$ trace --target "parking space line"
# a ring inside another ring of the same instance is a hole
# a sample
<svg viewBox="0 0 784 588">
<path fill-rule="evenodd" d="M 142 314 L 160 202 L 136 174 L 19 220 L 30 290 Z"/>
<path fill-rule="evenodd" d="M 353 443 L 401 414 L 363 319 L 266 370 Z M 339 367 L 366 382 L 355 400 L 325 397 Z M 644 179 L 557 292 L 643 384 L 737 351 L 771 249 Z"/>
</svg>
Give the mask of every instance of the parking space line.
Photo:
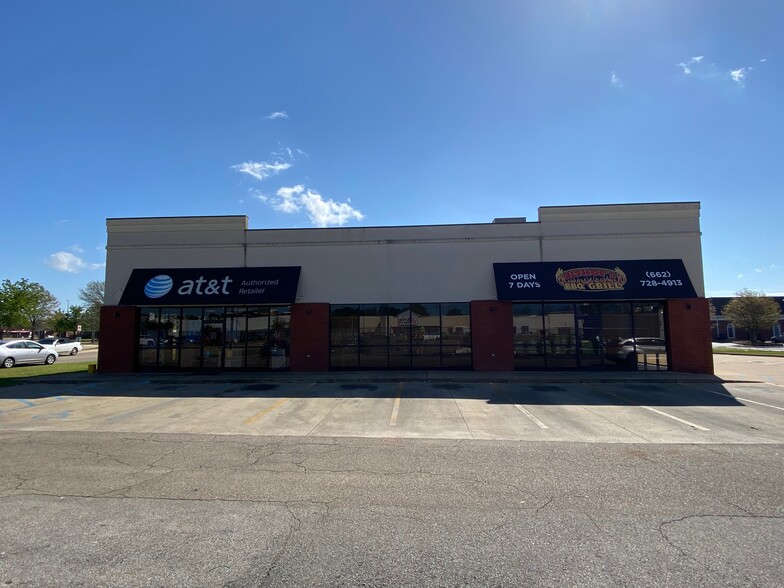
<svg viewBox="0 0 784 588">
<path fill-rule="evenodd" d="M 513 402 L 509 395 L 504 391 L 500 389 L 496 383 L 491 383 L 491 386 L 496 390 L 508 400 L 513 403 L 515 407 L 536 424 L 542 429 L 547 429 L 550 428 L 537 418 L 529 411 L 525 408 L 519 404 Z"/>
<path fill-rule="evenodd" d="M 397 421 L 400 404 L 402 391 L 404 385 L 403 381 L 398 384 L 397 395 L 393 407 L 392 413 L 390 419 L 389 426 L 395 426 Z"/>
<path fill-rule="evenodd" d="M 696 389 L 702 392 L 707 392 L 716 395 L 732 398 L 738 400 L 771 408 L 784 411 L 784 407 L 780 407 L 744 398 L 737 396 L 702 389 L 692 385 L 684 384 L 686 386 L 691 388 Z"/>
<path fill-rule="evenodd" d="M 701 426 L 686 420 L 664 412 L 654 408 L 648 406 L 642 405 L 637 405 L 642 408 L 674 420 L 701 431 L 709 431 L 710 429 Z"/>
<path fill-rule="evenodd" d="M 627 399 L 612 393 L 605 390 L 598 390 L 598 392 L 615 398 L 620 400 L 631 406 L 636 406 L 666 417 L 701 431 L 711 431 L 709 429 L 662 411 L 645 405 L 640 405 Z M 590 388 L 595 390 L 597 388 L 588 386 Z"/>
<path fill-rule="evenodd" d="M 298 395 L 311 387 L 315 386 L 315 383 L 311 383 L 296 390 L 293 396 L 285 398 L 282 398 L 277 402 L 245 420 L 243 424 L 247 426 L 252 424 L 269 413 L 293 399 L 294 396 Z"/>
<path fill-rule="evenodd" d="M 256 421 L 277 408 L 290 401 L 292 398 L 282 398 L 277 402 L 245 420 L 243 424 L 247 426 L 252 424 Z"/>
<path fill-rule="evenodd" d="M 112 423 L 140 414 L 154 412 L 157 410 L 177 402 L 181 402 L 184 398 L 175 398 L 172 399 L 145 406 L 145 407 L 134 409 L 121 413 L 112 416 L 107 419 L 107 422 Z"/>
</svg>

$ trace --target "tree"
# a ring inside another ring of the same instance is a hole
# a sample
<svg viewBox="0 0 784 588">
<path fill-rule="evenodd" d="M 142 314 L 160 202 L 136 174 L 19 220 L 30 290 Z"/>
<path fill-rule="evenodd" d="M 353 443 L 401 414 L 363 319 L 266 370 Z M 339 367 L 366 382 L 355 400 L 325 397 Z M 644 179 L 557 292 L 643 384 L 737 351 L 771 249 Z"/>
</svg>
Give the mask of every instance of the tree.
<svg viewBox="0 0 784 588">
<path fill-rule="evenodd" d="M 102 281 L 89 281 L 78 293 L 79 298 L 84 302 L 84 313 L 82 319 L 83 327 L 91 331 L 91 339 L 94 338 L 94 333 L 99 329 L 100 315 L 100 311 L 103 304 L 105 292 L 105 283 Z"/>
<path fill-rule="evenodd" d="M 20 326 L 22 321 L 20 310 L 20 293 L 16 285 L 6 278 L 0 285 L 0 339 L 2 339 L 3 331 Z"/>
<path fill-rule="evenodd" d="M 82 319 L 83 311 L 80 306 L 71 306 L 66 313 L 59 310 L 55 312 L 52 318 L 52 323 L 55 330 L 61 335 L 66 334 L 70 331 L 75 333 Z"/>
<path fill-rule="evenodd" d="M 782 312 L 781 308 L 777 302 L 763 293 L 747 289 L 744 289 L 736 293 L 736 297 L 723 307 L 723 313 L 735 326 L 748 329 L 752 342 L 757 341 L 757 330 L 770 328 L 777 322 Z"/>
<path fill-rule="evenodd" d="M 51 317 L 59 305 L 58 301 L 51 293 L 38 283 L 29 281 L 24 278 L 12 283 L 9 279 L 4 280 L 0 286 L 0 327 L 10 328 L 22 326 L 30 328 L 32 338 L 36 329 L 42 322 Z"/>
<path fill-rule="evenodd" d="M 41 323 L 48 319 L 52 316 L 59 306 L 59 302 L 51 293 L 38 283 L 32 282 L 23 279 L 16 283 L 23 283 L 23 291 L 21 311 L 24 326 L 29 326 L 31 333 L 31 338 L 33 338 L 37 327 L 41 326 Z"/>
</svg>

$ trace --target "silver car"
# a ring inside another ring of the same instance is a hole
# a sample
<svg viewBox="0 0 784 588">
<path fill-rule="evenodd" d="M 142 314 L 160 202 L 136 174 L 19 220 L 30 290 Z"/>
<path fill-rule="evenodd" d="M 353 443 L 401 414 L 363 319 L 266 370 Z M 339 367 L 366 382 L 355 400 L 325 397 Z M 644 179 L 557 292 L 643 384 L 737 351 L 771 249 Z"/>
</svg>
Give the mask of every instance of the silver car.
<svg viewBox="0 0 784 588">
<path fill-rule="evenodd" d="M 43 339 L 39 339 L 38 343 L 44 346 L 53 348 L 60 354 L 67 354 L 72 356 L 75 355 L 82 350 L 82 345 L 79 341 L 75 341 L 67 338 L 62 338 L 48 337 Z"/>
<path fill-rule="evenodd" d="M 5 368 L 11 368 L 15 365 L 39 363 L 50 365 L 56 361 L 57 357 L 57 353 L 53 348 L 44 346 L 36 342 L 28 340 L 0 340 L 0 365 Z"/>
</svg>

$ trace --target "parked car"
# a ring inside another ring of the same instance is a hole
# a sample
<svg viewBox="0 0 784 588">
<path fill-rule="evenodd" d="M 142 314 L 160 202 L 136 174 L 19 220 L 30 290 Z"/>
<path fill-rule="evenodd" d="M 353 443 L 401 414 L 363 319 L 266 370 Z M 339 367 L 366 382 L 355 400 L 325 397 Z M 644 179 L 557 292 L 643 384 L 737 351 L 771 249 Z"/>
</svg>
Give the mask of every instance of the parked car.
<svg viewBox="0 0 784 588">
<path fill-rule="evenodd" d="M 156 345 L 156 341 L 154 338 L 150 337 L 140 337 L 139 342 L 140 346 L 153 347 L 157 346 Z"/>
<path fill-rule="evenodd" d="M 72 356 L 78 354 L 82 349 L 82 343 L 66 338 L 60 338 L 48 337 L 43 339 L 39 339 L 38 341 L 41 345 L 54 348 L 59 354 L 67 354 Z"/>
<path fill-rule="evenodd" d="M 0 365 L 5 368 L 10 368 L 18 364 L 27 364 L 38 363 L 50 365 L 54 363 L 57 358 L 57 354 L 54 349 L 29 340 L 0 340 Z"/>
<path fill-rule="evenodd" d="M 779 334 L 781 335 L 773 335 L 770 339 L 772 343 L 784 343 L 784 334 Z"/>
<path fill-rule="evenodd" d="M 607 359 L 617 362 L 635 362 L 635 353 L 640 354 L 666 354 L 666 344 L 664 339 L 648 337 L 639 337 L 637 338 L 628 338 L 607 342 L 605 349 L 605 355 Z"/>
</svg>

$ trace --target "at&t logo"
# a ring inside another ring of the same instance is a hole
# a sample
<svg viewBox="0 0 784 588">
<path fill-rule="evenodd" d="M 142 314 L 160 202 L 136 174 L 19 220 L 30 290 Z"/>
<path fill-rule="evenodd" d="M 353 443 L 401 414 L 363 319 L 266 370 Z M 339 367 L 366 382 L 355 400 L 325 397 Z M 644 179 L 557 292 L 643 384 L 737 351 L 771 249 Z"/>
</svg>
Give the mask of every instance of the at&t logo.
<svg viewBox="0 0 784 588">
<path fill-rule="evenodd" d="M 147 297 L 154 299 L 159 298 L 167 294 L 173 288 L 173 279 L 167 275 L 158 275 L 148 281 L 144 288 L 144 292 Z"/>
</svg>

